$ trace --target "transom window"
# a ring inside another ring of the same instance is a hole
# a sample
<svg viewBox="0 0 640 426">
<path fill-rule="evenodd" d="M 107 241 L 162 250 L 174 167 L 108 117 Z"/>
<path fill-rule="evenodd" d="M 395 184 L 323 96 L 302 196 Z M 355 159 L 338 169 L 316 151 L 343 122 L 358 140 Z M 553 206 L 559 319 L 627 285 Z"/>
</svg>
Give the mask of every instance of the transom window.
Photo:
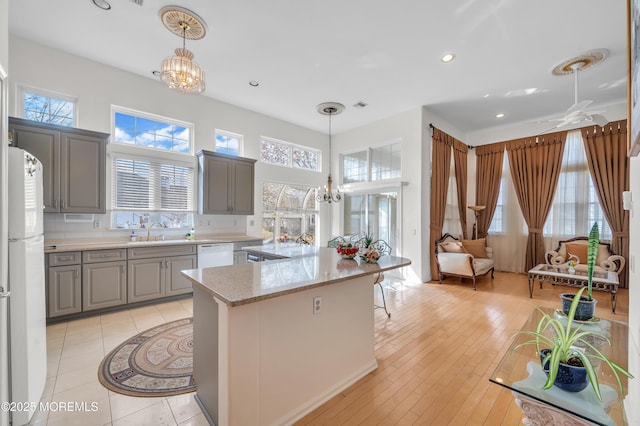
<svg viewBox="0 0 640 426">
<path fill-rule="evenodd" d="M 222 130 L 216 129 L 215 134 L 215 151 L 221 153 L 238 156 L 241 155 L 243 144 L 243 135 L 238 134 Z"/>
<path fill-rule="evenodd" d="M 262 137 L 260 141 L 260 161 L 265 163 L 282 166 L 316 171 L 320 171 L 320 151 L 318 150 L 266 137 Z"/>
<path fill-rule="evenodd" d="M 20 107 L 19 108 L 24 118 L 30 120 L 58 125 L 72 127 L 76 125 L 76 111 L 77 99 L 73 97 L 67 96 L 46 91 L 22 86 L 18 86 Z"/>
<path fill-rule="evenodd" d="M 399 178 L 401 177 L 401 143 L 400 141 L 373 148 L 368 148 L 364 150 L 353 153 L 342 155 L 342 183 L 368 182 Z"/>
<path fill-rule="evenodd" d="M 113 141 L 117 143 L 185 154 L 193 154 L 193 146 L 192 139 L 193 125 L 175 120 L 120 108 L 114 108 L 114 122 Z"/>
</svg>

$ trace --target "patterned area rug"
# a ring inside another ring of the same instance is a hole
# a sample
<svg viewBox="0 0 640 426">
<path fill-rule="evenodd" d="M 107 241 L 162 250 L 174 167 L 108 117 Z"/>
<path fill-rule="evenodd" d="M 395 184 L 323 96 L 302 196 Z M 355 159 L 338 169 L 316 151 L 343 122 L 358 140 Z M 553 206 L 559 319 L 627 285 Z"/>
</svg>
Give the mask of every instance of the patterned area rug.
<svg viewBox="0 0 640 426">
<path fill-rule="evenodd" d="M 195 391 L 195 382 L 193 378 L 193 333 L 192 318 L 186 318 L 161 325 L 141 333 L 129 339 L 120 345 L 107 355 L 100 365 L 98 373 L 100 382 L 107 388 L 115 392 L 132 396 L 154 397 L 175 395 Z"/>
</svg>

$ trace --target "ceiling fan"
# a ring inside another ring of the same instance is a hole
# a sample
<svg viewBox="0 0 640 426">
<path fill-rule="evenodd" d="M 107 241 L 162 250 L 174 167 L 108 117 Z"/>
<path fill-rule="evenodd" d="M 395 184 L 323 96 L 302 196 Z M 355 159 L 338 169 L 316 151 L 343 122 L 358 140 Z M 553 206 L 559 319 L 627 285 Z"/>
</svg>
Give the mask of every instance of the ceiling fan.
<svg viewBox="0 0 640 426">
<path fill-rule="evenodd" d="M 566 114 L 562 117 L 545 120 L 543 122 L 557 122 L 559 123 L 544 132 L 545 133 L 549 131 L 584 122 L 587 125 L 594 124 L 600 126 L 606 125 L 608 121 L 601 113 L 606 111 L 586 111 L 587 107 L 594 101 L 588 100 L 578 101 L 578 73 L 586 67 L 589 63 L 584 61 L 576 61 L 569 64 L 564 69 L 574 74 L 574 104 L 568 108 Z"/>
</svg>

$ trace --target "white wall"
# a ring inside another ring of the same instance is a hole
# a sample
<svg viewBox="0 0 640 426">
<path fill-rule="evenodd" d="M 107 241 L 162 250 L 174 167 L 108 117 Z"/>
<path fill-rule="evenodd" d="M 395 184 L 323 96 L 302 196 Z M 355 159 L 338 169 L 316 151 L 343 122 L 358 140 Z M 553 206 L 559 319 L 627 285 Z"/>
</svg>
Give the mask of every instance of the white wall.
<svg viewBox="0 0 640 426">
<path fill-rule="evenodd" d="M 317 132 L 203 96 L 183 95 L 168 89 L 159 82 L 12 36 L 9 40 L 9 50 L 12 72 L 10 96 L 10 115 L 17 116 L 16 86 L 20 84 L 78 97 L 78 127 L 111 133 L 111 104 L 194 123 L 195 135 L 195 151 L 202 149 L 214 150 L 214 133 L 216 128 L 242 134 L 245 142 L 244 156 L 257 159 L 259 154 L 259 137 L 262 135 L 327 151 L 328 137 L 324 134 Z M 261 236 L 262 181 L 267 180 L 289 183 L 298 183 L 320 186 L 326 179 L 326 174 L 285 168 L 257 163 L 255 186 L 255 215 L 250 217 L 238 216 L 216 216 L 196 217 L 196 233 L 246 233 L 256 236 Z M 64 224 L 63 215 L 46 214 L 45 229 L 48 235 L 57 238 L 94 236 L 98 233 L 105 236 L 114 236 L 119 232 L 123 235 L 129 231 L 110 231 L 106 228 L 109 223 L 108 215 L 98 215 L 103 227 L 95 231 L 92 224 Z M 309 114 L 317 114 L 313 105 L 309 107 Z M 110 181 L 107 180 L 107 196 L 110 197 Z M 323 171 L 328 167 L 327 159 L 323 159 Z M 321 207 L 321 223 L 325 223 L 324 212 Z"/>
</svg>

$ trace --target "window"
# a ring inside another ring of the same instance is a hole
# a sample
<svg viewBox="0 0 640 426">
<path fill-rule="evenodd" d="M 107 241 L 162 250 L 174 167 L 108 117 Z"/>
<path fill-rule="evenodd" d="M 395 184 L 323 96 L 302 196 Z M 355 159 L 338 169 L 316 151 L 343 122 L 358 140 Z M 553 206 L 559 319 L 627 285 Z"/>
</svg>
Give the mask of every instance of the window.
<svg viewBox="0 0 640 426">
<path fill-rule="evenodd" d="M 401 142 L 396 142 L 373 148 L 369 148 L 365 150 L 342 155 L 342 183 L 368 182 L 399 178 L 401 177 Z"/>
<path fill-rule="evenodd" d="M 612 236 L 611 230 L 605 218 L 597 197 L 595 188 L 590 175 L 586 156 L 580 131 L 570 132 L 567 136 L 560 174 L 553 204 L 543 230 L 544 236 L 550 236 L 568 238 L 578 236 L 587 236 L 594 222 L 598 222 L 601 240 L 610 240 Z"/>
<path fill-rule="evenodd" d="M 220 153 L 238 156 L 241 155 L 243 144 L 243 135 L 233 133 L 221 130 L 216 129 L 215 134 L 215 151 Z"/>
<path fill-rule="evenodd" d="M 72 97 L 53 93 L 37 89 L 18 86 L 19 100 L 21 104 L 19 108 L 22 112 L 23 118 L 36 121 L 58 125 L 72 127 L 76 125 L 76 109 L 77 99 Z"/>
<path fill-rule="evenodd" d="M 499 193 L 495 210 L 492 220 L 491 224 L 488 230 L 488 233 L 495 234 L 501 234 L 505 232 L 505 180 L 503 176 L 500 181 Z M 503 169 L 503 173 L 505 172 Z"/>
<path fill-rule="evenodd" d="M 192 133 L 194 127 L 190 124 L 166 118 L 119 108 L 114 108 L 114 142 L 118 143 L 159 150 L 193 155 Z"/>
<path fill-rule="evenodd" d="M 260 141 L 260 161 L 265 163 L 282 166 L 316 171 L 320 171 L 320 151 L 313 149 L 266 137 L 262 137 Z"/>
<path fill-rule="evenodd" d="M 361 151 L 351 154 L 343 155 L 343 183 L 364 182 L 368 181 L 367 164 L 367 151 Z"/>
<path fill-rule="evenodd" d="M 318 217 L 317 194 L 317 188 L 303 185 L 294 185 L 271 182 L 263 182 L 263 221 L 262 230 L 265 243 L 280 242 L 292 242 L 305 232 L 316 236 L 316 225 Z"/>
<path fill-rule="evenodd" d="M 193 125 L 166 118 L 113 107 L 114 143 L 111 147 L 111 225 L 115 228 L 144 228 L 156 222 L 168 228 L 193 227 L 193 213 L 195 209 L 194 194 L 195 186 L 196 160 L 192 153 L 192 133 Z"/>
</svg>

